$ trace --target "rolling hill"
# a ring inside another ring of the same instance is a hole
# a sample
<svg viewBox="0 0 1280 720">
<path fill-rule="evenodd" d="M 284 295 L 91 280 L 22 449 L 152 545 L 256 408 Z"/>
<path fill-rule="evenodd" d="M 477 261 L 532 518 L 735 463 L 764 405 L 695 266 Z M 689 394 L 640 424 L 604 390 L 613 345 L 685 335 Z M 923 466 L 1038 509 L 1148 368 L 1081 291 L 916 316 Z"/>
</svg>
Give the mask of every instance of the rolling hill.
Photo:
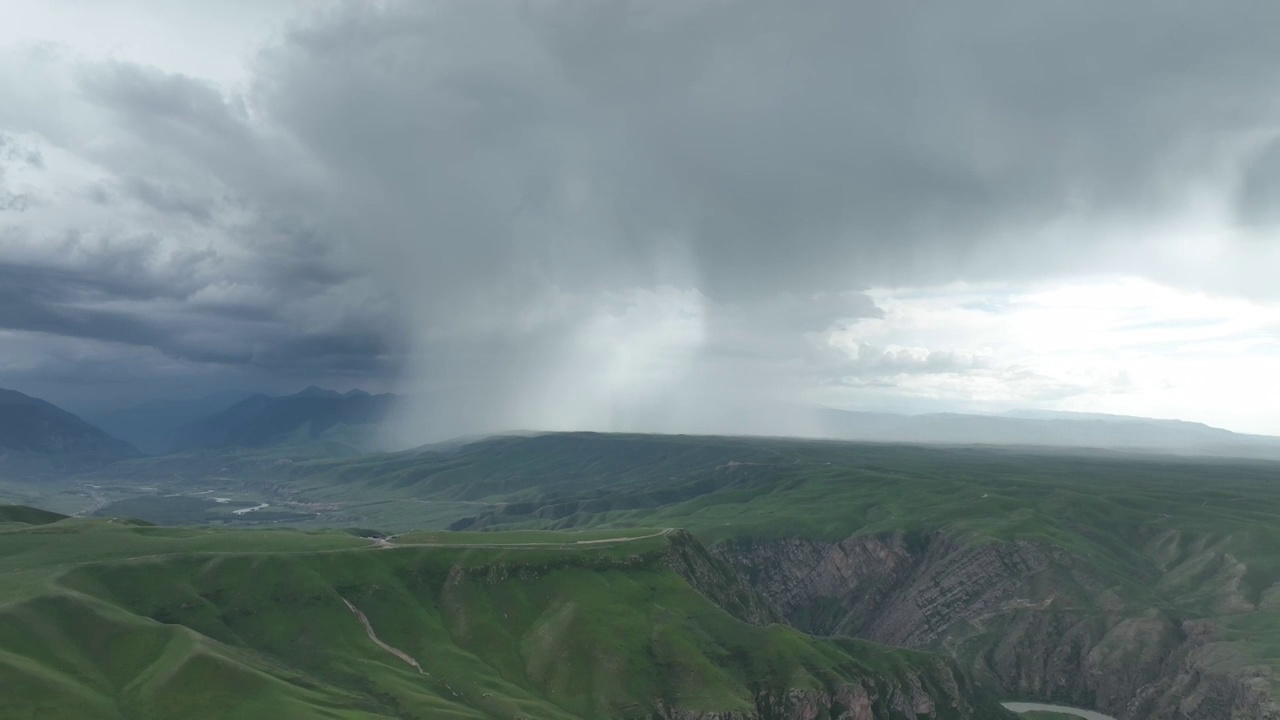
<svg viewBox="0 0 1280 720">
<path fill-rule="evenodd" d="M 53 512 L 20 505 L 6 505 L 0 504 L 0 524 L 44 525 L 68 518 L 68 516 Z"/>
<path fill-rule="evenodd" d="M 345 532 L 231 531 L 138 527 L 107 520 L 69 520 L 0 531 L 0 717 L 103 719 L 188 718 L 512 718 L 559 720 L 616 718 L 735 719 L 852 717 L 915 720 L 995 720 L 1012 717 L 942 656 L 905 651 L 847 638 L 817 639 L 780 624 L 751 624 L 711 600 L 750 593 L 687 532 L 604 533 L 583 541 L 573 534 L 491 534 L 441 543 L 413 537 L 375 543 Z"/>
</svg>

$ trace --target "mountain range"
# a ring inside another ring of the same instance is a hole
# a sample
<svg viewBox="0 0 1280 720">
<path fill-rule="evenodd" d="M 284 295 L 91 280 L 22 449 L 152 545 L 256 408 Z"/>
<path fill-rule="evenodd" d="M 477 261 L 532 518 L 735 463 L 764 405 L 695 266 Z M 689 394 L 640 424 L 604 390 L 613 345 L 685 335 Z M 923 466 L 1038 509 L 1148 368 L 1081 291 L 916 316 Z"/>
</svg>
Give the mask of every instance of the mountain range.
<svg viewBox="0 0 1280 720">
<path fill-rule="evenodd" d="M 112 436 L 77 416 L 47 402 L 13 390 L 0 389 L 0 454 L 9 461 L 55 458 L 66 461 L 114 460 L 140 455 L 139 451 L 129 443 Z"/>
<path fill-rule="evenodd" d="M 358 389 L 343 393 L 311 386 L 296 394 L 276 397 L 256 394 L 217 412 L 178 428 L 175 434 L 175 449 L 238 447 L 266 447 L 276 445 L 331 440 L 364 449 L 373 442 L 381 425 L 387 421 L 397 398 L 390 394 L 373 395 Z"/>
<path fill-rule="evenodd" d="M 354 390 L 344 393 L 312 386 L 294 394 L 279 396 L 222 393 L 189 400 L 157 400 L 90 417 L 96 425 L 46 402 L 12 390 L 0 390 L 0 449 L 29 456 L 114 460 L 145 453 L 157 455 L 192 449 L 253 448 L 324 443 L 336 455 L 380 449 L 378 441 L 399 397 Z M 909 415 L 824 408 L 816 410 L 816 437 L 845 440 L 926 444 L 1085 448 L 1165 454 L 1272 459 L 1280 459 L 1280 438 L 1238 433 L 1200 423 L 1113 415 L 1024 410 L 995 415 L 940 413 Z"/>
<path fill-rule="evenodd" d="M 1242 434 L 1200 423 L 1114 415 L 1027 410 L 1012 411 L 1001 415 L 942 413 L 913 415 L 824 409 L 819 412 L 820 435 L 834 439 L 929 444 L 1022 446 L 1065 448 L 1089 448 L 1169 454 L 1272 459 L 1280 459 L 1280 437 Z"/>
<path fill-rule="evenodd" d="M 172 452 L 175 448 L 179 428 L 219 412 L 249 397 L 250 393 L 241 391 L 222 391 L 192 398 L 153 399 L 119 408 L 84 414 L 85 420 L 130 443 L 147 454 L 158 455 Z"/>
</svg>

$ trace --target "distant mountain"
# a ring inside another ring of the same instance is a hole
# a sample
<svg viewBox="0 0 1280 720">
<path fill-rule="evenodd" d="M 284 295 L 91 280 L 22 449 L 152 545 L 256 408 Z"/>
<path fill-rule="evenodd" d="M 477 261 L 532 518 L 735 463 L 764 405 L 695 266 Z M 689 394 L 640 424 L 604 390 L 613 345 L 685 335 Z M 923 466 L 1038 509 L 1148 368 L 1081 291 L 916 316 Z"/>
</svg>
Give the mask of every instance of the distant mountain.
<svg viewBox="0 0 1280 720">
<path fill-rule="evenodd" d="M 1280 459 L 1280 438 L 1236 433 L 1199 423 L 1113 415 L 1025 410 L 996 415 L 942 413 L 906 415 L 824 409 L 819 412 L 821 433 L 825 437 L 855 440 L 936 444 L 1045 446 L 1147 451 L 1178 454 Z"/>
<path fill-rule="evenodd" d="M 373 395 L 356 389 L 344 394 L 312 386 L 294 395 L 275 397 L 260 394 L 254 395 L 223 410 L 181 427 L 176 434 L 176 446 L 181 449 L 232 447 L 263 447 L 328 440 L 357 447 L 369 445 L 377 433 L 378 427 L 387 420 L 397 397 L 390 394 Z"/>
<path fill-rule="evenodd" d="M 86 419 L 111 434 L 127 441 L 146 453 L 155 455 L 166 454 L 177 448 L 177 429 L 222 410 L 246 398 L 249 392 L 224 391 L 197 398 L 154 400 L 118 409 L 86 416 Z"/>
<path fill-rule="evenodd" d="M 0 455 L 7 459 L 47 459 L 59 464 L 70 462 L 122 459 L 139 455 L 139 451 L 127 442 L 114 437 L 78 417 L 47 402 L 12 390 L 0 389 Z"/>
</svg>

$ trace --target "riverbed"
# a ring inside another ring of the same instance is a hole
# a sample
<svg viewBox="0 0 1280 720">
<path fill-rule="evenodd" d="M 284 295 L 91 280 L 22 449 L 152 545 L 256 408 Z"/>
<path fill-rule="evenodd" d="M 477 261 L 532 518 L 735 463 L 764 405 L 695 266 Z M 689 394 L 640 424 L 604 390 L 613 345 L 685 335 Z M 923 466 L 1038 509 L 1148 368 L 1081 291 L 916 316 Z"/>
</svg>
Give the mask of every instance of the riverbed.
<svg viewBox="0 0 1280 720">
<path fill-rule="evenodd" d="M 1088 720 L 1116 720 L 1113 717 L 1093 711 L 1062 706 L 1037 703 L 1021 702 L 1007 702 L 1002 705 L 1007 709 L 1017 713 L 1022 713 L 1034 711 L 1051 712 L 1072 715 Z"/>
</svg>

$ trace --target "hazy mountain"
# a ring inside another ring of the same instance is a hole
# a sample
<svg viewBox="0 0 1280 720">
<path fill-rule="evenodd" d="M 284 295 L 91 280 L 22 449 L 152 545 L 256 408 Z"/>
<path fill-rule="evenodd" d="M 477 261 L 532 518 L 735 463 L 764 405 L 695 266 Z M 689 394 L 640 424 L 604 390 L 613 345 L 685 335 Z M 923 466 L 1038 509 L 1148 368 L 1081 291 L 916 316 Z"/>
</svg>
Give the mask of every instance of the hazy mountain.
<svg viewBox="0 0 1280 720">
<path fill-rule="evenodd" d="M 1280 438 L 1241 434 L 1199 423 L 1113 415 L 1027 410 L 1012 411 L 1001 415 L 981 415 L 946 413 L 908 415 L 823 409 L 819 414 L 822 435 L 835 438 L 872 441 L 951 444 L 1016 445 L 1058 447 L 1080 447 L 1239 457 L 1280 458 Z"/>
<path fill-rule="evenodd" d="M 47 402 L 12 390 L 0 389 L 0 454 L 10 460 L 18 457 L 45 458 L 58 461 L 101 460 L 113 460 L 139 455 L 138 450 L 127 442 L 114 437 L 78 417 Z"/>
<path fill-rule="evenodd" d="M 376 437 L 378 426 L 386 420 L 397 397 L 390 394 L 373 395 L 356 389 L 344 394 L 312 386 L 296 394 L 276 397 L 259 394 L 250 397 L 220 411 L 178 428 L 175 446 L 181 449 L 201 447 L 263 447 L 282 444 L 330 439 L 356 446 L 367 446 Z"/>
<path fill-rule="evenodd" d="M 140 404 L 85 416 L 89 421 L 113 435 L 129 442 L 144 452 L 151 454 L 162 454 L 170 452 L 176 448 L 178 429 L 222 410 L 246 397 L 247 393 L 235 391 L 225 391 L 196 398 L 151 400 Z"/>
</svg>

